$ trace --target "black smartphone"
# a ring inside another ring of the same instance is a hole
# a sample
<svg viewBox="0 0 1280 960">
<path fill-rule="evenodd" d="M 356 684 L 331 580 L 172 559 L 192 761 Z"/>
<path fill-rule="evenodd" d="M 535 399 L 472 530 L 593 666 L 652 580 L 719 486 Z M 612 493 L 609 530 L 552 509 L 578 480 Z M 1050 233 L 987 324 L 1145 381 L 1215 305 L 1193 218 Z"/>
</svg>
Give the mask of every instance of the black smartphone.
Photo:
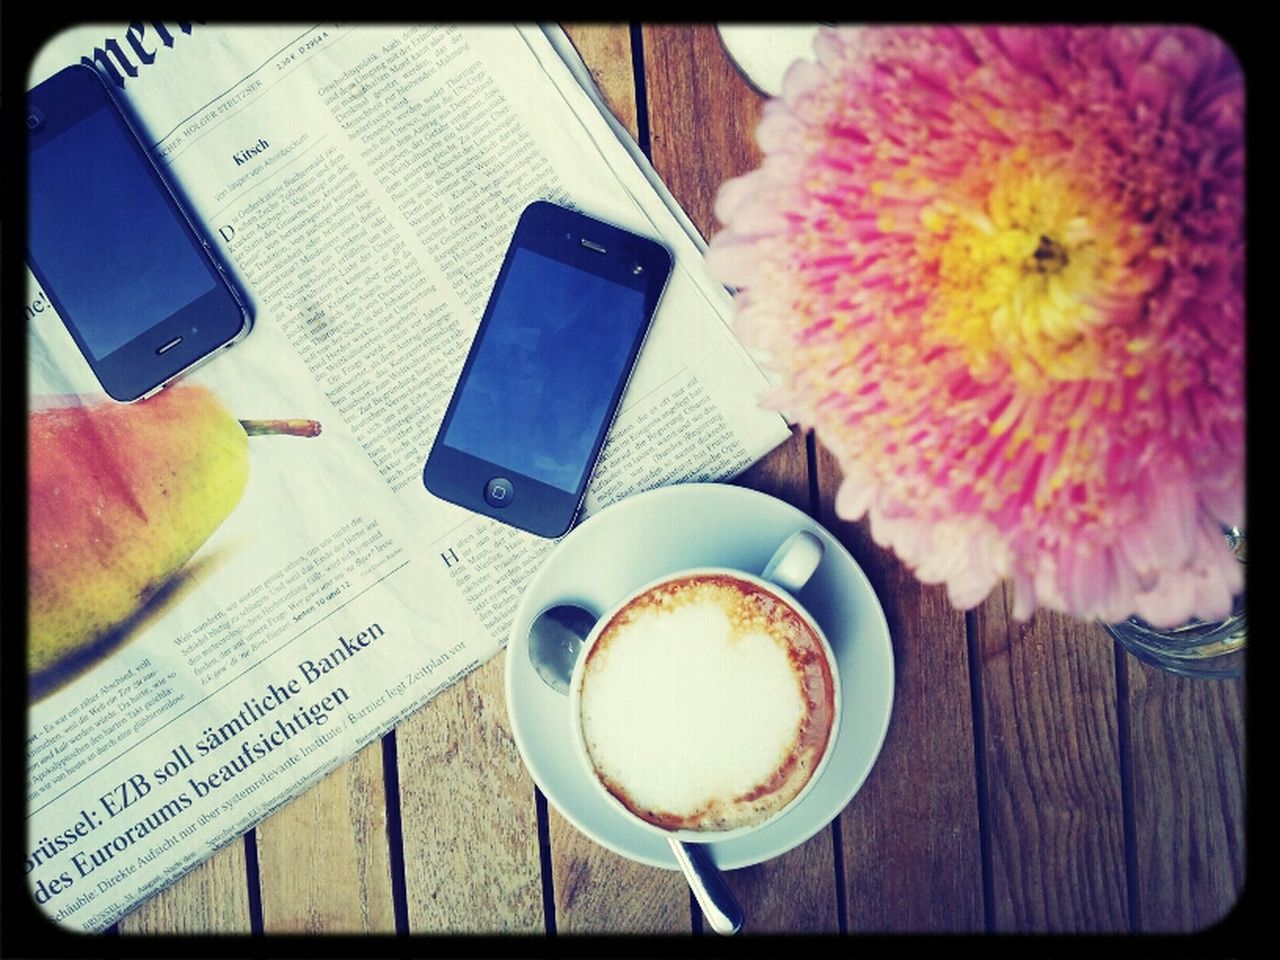
<svg viewBox="0 0 1280 960">
<path fill-rule="evenodd" d="M 458 382 L 425 465 L 423 477 L 426 488 L 438 497 L 544 537 L 560 537 L 571 527 L 673 266 L 671 254 L 661 243 L 546 201 L 536 201 L 522 212 Z"/>
<path fill-rule="evenodd" d="M 27 261 L 106 393 L 118 401 L 132 401 L 151 395 L 171 380 L 247 334 L 251 318 L 245 304 L 101 76 L 90 66 L 73 64 L 28 91 L 25 105 L 28 136 L 28 206 Z"/>
</svg>

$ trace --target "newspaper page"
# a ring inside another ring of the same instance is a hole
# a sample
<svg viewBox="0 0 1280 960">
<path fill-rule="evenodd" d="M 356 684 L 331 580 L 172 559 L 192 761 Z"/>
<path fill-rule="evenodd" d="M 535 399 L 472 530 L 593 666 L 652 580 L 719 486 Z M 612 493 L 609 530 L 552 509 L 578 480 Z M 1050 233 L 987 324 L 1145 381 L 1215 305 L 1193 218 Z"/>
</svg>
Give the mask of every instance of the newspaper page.
<svg viewBox="0 0 1280 960">
<path fill-rule="evenodd" d="M 538 26 L 240 25 L 158 22 L 78 27 L 53 38 L 32 64 L 30 86 L 73 61 L 93 62 L 140 117 L 145 134 L 250 300 L 256 326 L 245 340 L 149 401 L 122 406 L 103 395 L 46 296 L 28 273 L 30 597 L 26 874 L 32 896 L 49 918 L 74 930 L 99 931 L 247 829 L 502 648 L 520 593 L 554 543 L 437 501 L 421 486 L 422 467 L 520 211 L 533 199 L 548 198 L 665 241 L 677 256 L 673 275 L 589 493 L 586 512 L 658 484 L 733 476 L 790 434 L 784 419 L 757 406 L 766 381 L 728 330 L 729 296 L 703 270 L 699 242 Z M 38 655 L 52 641 L 72 650 L 50 666 Z M 245 439 L 246 423 L 263 420 L 286 427 Z M 124 596 L 126 612 L 104 626 L 102 616 Z"/>
</svg>

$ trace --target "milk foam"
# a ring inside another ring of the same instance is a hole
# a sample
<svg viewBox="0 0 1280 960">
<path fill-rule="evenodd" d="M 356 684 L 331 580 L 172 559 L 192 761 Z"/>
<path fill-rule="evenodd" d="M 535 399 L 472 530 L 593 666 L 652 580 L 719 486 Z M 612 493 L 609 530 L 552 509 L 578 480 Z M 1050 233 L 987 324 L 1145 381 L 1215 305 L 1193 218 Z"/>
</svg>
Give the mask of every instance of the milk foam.
<svg viewBox="0 0 1280 960">
<path fill-rule="evenodd" d="M 811 641 L 812 635 L 793 611 L 763 592 L 742 593 L 752 585 L 734 580 L 735 586 L 702 582 L 673 596 L 642 603 L 615 618 L 589 658 L 582 693 L 582 728 L 594 766 L 633 809 L 657 811 L 693 821 L 710 808 L 718 808 L 716 829 L 725 828 L 725 808 L 742 807 L 729 819 L 761 816 L 755 799 L 793 760 L 808 711 L 802 674 L 789 652 L 798 629 Z"/>
</svg>

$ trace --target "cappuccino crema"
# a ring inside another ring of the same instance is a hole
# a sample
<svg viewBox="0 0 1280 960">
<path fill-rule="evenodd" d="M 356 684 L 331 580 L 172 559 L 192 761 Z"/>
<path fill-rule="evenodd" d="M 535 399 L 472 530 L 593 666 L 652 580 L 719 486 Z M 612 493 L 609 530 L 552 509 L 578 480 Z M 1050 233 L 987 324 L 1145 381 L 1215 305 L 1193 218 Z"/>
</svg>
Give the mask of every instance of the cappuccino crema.
<svg viewBox="0 0 1280 960">
<path fill-rule="evenodd" d="M 583 666 L 579 716 L 587 753 L 599 781 L 634 814 L 662 828 L 721 831 L 756 825 L 786 806 L 805 787 L 833 736 L 834 682 L 826 648 L 805 618 L 779 595 L 747 579 L 719 572 L 689 575 L 658 584 L 626 603 L 603 627 Z"/>
</svg>

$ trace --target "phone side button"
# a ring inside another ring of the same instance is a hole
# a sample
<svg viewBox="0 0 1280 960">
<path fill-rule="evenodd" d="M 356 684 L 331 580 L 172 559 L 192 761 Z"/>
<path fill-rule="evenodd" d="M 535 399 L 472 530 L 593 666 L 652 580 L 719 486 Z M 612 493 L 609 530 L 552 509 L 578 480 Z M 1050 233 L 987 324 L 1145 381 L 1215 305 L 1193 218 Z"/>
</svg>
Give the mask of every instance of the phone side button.
<svg viewBox="0 0 1280 960">
<path fill-rule="evenodd" d="M 514 492 L 511 482 L 507 479 L 502 477 L 495 477 L 486 484 L 484 495 L 487 503 L 492 507 L 501 508 L 508 506 L 513 498 Z"/>
<path fill-rule="evenodd" d="M 175 347 L 182 342 L 183 337 L 179 336 L 174 338 L 156 349 L 156 355 L 163 355 Z"/>
</svg>

